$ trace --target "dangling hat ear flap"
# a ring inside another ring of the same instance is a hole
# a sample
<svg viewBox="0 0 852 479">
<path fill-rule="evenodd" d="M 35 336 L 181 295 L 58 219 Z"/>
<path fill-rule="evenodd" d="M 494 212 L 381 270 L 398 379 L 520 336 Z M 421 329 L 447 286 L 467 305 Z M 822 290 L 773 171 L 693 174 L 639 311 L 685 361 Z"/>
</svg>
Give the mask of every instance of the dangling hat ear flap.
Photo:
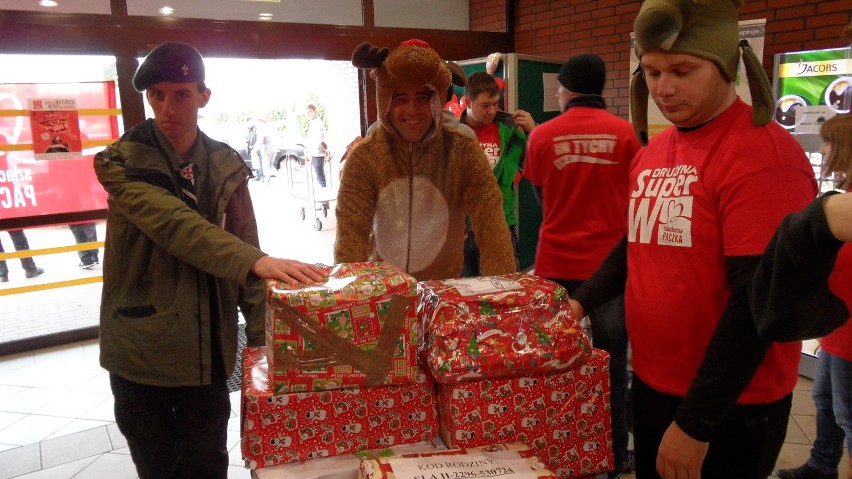
<svg viewBox="0 0 852 479">
<path fill-rule="evenodd" d="M 630 103 L 631 119 L 635 133 L 640 142 L 644 145 L 648 145 L 648 106 L 649 92 L 648 88 L 641 65 L 633 73 L 630 86 Z"/>
<path fill-rule="evenodd" d="M 769 81 L 760 61 L 756 56 L 750 46 L 747 40 L 743 39 L 739 44 L 741 50 L 752 103 L 753 114 L 752 117 L 752 123 L 756 126 L 761 126 L 767 124 L 773 117 L 774 102 Z"/>
</svg>

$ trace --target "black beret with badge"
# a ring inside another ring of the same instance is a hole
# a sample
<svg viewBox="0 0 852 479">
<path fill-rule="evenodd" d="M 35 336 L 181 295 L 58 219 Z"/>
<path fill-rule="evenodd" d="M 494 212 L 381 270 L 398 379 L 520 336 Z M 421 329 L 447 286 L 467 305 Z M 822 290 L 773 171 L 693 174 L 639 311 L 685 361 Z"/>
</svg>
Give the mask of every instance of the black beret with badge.
<svg viewBox="0 0 852 479">
<path fill-rule="evenodd" d="M 173 42 L 168 42 L 160 45 L 150 52 L 139 67 L 132 81 L 134 87 L 137 91 L 142 92 L 152 85 L 162 82 L 180 83 L 201 82 L 205 80 L 205 70 L 203 60 L 199 52 L 188 44 Z"/>
</svg>

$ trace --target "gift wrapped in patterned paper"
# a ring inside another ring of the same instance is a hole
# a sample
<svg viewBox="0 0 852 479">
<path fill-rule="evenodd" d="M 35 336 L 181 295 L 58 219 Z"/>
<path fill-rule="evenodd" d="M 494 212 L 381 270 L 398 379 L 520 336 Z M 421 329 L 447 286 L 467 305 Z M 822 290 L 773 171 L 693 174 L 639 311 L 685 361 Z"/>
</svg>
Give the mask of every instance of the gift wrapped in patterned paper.
<svg viewBox="0 0 852 479">
<path fill-rule="evenodd" d="M 275 394 L 350 387 L 409 383 L 413 380 L 417 352 L 416 331 L 416 279 L 388 263 L 350 263 L 332 266 L 327 281 L 322 284 L 295 287 L 279 281 L 267 280 L 267 297 L 266 338 L 270 380 Z"/>
<path fill-rule="evenodd" d="M 437 397 L 442 437 L 448 447 L 472 447 L 504 442 L 521 442 L 528 445 L 550 470 L 561 478 L 580 478 L 609 470 L 613 468 L 609 370 L 609 356 L 605 351 L 594 349 L 582 365 L 572 369 L 538 375 L 499 379 L 484 379 L 452 384 L 439 384 Z"/>
<path fill-rule="evenodd" d="M 438 478 L 483 478 L 556 479 L 555 474 L 547 469 L 543 463 L 528 446 L 520 443 L 510 443 L 477 447 L 453 449 L 446 451 L 421 453 L 361 460 L 359 479 L 387 479 L 421 477 L 425 479 Z"/>
<path fill-rule="evenodd" d="M 324 457 L 352 454 L 360 451 L 428 441 L 439 434 L 434 383 L 423 370 L 418 370 L 413 383 L 375 387 L 357 387 L 275 395 L 268 381 L 267 358 L 262 347 L 243 349 L 243 359 L 241 401 L 241 451 L 247 467 L 254 469 Z"/>
<path fill-rule="evenodd" d="M 420 338 L 421 360 L 439 384 L 483 378 L 498 378 L 566 370 L 582 363 L 591 350 L 589 340 L 571 310 L 565 289 L 557 283 L 523 273 L 502 276 L 426 281 L 418 284 L 418 334 Z"/>
</svg>

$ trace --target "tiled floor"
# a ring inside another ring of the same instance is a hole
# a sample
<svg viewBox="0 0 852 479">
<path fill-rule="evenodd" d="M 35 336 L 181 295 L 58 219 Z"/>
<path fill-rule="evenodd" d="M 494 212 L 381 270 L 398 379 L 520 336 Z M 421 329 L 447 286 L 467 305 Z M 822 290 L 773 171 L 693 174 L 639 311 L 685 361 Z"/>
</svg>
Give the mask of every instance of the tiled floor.
<svg viewBox="0 0 852 479">
<path fill-rule="evenodd" d="M 113 404 L 107 372 L 98 365 L 98 346 L 96 340 L 0 358 L 0 478 L 43 479 L 68 479 L 137 478 L 123 437 L 114 423 Z M 249 478 L 249 472 L 244 468 L 239 449 L 239 392 L 232 394 L 232 411 L 228 431 L 228 444 L 231 460 L 229 478 Z"/>
<path fill-rule="evenodd" d="M 107 374 L 98 364 L 98 347 L 95 340 L 0 358 L 0 479 L 14 478 L 27 479 L 67 479 L 136 478 L 135 472 L 123 438 L 115 426 Z M 786 440 L 777 467 L 797 467 L 807 459 L 815 432 L 814 408 L 810 395 L 811 381 L 801 377 L 794 394 L 793 407 Z M 249 478 L 249 472 L 242 467 L 239 448 L 239 393 L 233 393 L 231 419 L 228 438 L 230 462 L 229 478 Z M 845 457 L 840 469 L 845 472 L 847 465 Z M 625 479 L 632 479 L 634 475 L 621 475 Z"/>
</svg>

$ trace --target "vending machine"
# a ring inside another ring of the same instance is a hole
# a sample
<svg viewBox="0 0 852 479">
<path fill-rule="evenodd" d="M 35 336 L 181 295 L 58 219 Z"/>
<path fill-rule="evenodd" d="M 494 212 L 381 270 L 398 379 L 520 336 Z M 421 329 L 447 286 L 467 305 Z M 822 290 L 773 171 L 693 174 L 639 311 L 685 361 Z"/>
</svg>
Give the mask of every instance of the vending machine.
<svg viewBox="0 0 852 479">
<path fill-rule="evenodd" d="M 774 119 L 794 136 L 804 149 L 810 160 L 821 193 L 833 190 L 839 178 L 824 172 L 824 157 L 819 151 L 822 144 L 819 132 L 822 124 L 834 115 L 849 113 L 852 106 L 852 47 L 805 51 L 776 54 L 774 61 L 774 88 L 775 100 Z M 800 374 L 812 378 L 819 346 L 817 339 L 803 342 L 802 359 L 800 366 Z"/>
</svg>

